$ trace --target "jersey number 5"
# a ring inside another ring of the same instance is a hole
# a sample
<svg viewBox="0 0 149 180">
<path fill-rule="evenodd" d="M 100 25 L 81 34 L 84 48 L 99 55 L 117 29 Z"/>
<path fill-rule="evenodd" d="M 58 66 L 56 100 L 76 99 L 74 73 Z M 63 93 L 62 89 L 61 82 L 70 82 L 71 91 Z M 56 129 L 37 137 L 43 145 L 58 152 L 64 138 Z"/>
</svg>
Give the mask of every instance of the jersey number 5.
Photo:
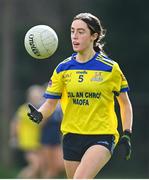
<svg viewBox="0 0 149 180">
<path fill-rule="evenodd" d="M 83 82 L 84 78 L 83 80 L 84 76 L 83 75 L 79 75 L 78 83 L 79 82 Z"/>
</svg>

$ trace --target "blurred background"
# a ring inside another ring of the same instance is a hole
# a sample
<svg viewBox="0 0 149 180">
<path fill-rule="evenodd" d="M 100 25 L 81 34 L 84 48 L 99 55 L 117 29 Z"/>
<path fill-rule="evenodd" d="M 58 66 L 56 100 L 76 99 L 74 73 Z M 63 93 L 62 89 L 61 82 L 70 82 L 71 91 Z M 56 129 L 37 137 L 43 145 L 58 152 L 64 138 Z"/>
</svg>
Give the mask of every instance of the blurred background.
<svg viewBox="0 0 149 180">
<path fill-rule="evenodd" d="M 132 141 L 133 151 L 131 161 L 125 161 L 120 158 L 117 152 L 115 152 L 110 162 L 105 167 L 97 177 L 98 178 L 149 178 L 149 135 L 148 131 L 149 123 L 149 87 L 148 83 L 149 69 L 148 49 L 149 45 L 149 1 L 145 0 L 74 0 L 44 0 L 40 1 L 34 0 L 0 0 L 0 70 L 1 74 L 0 85 L 0 156 L 0 178 L 14 178 L 19 168 L 16 164 L 12 150 L 9 145 L 10 127 L 10 122 L 14 113 L 19 105 L 25 101 L 25 93 L 27 88 L 33 84 L 43 84 L 48 81 L 54 69 L 58 63 L 67 57 L 72 53 L 72 49 L 70 39 L 70 27 L 73 17 L 80 12 L 89 12 L 99 17 L 103 26 L 107 31 L 105 39 L 105 51 L 111 58 L 119 63 L 124 73 L 128 80 L 131 90 L 129 94 L 134 110 L 134 121 Z M 47 60 L 37 60 L 28 55 L 24 47 L 24 37 L 27 31 L 34 25 L 43 24 L 51 26 L 57 32 L 59 39 L 59 46 L 55 54 Z"/>
</svg>

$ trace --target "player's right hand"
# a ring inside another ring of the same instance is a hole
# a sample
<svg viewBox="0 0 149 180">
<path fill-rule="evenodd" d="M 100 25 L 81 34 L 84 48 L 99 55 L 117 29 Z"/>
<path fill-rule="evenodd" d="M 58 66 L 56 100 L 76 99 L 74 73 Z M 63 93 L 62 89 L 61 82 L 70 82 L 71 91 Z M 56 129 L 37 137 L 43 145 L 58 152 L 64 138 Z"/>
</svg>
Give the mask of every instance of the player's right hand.
<svg viewBox="0 0 149 180">
<path fill-rule="evenodd" d="M 31 111 L 27 113 L 28 117 L 34 122 L 39 124 L 42 120 L 43 118 L 43 117 L 42 113 L 37 110 L 32 104 L 28 104 L 28 106 L 30 110 Z"/>
</svg>

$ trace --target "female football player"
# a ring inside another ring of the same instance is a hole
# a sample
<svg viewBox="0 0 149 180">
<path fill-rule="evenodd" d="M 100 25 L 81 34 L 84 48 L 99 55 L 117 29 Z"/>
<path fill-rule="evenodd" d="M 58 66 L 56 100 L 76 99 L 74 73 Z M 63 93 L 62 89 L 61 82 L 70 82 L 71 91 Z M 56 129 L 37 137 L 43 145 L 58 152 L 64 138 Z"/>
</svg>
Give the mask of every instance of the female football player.
<svg viewBox="0 0 149 180">
<path fill-rule="evenodd" d="M 25 164 L 17 176 L 17 178 L 22 179 L 22 178 L 27 179 L 38 178 L 39 176 L 40 171 L 41 167 L 41 145 L 40 141 L 41 131 L 41 127 L 33 122 L 29 121 L 29 117 L 27 115 L 28 110 L 28 106 L 27 102 L 29 101 L 33 104 L 39 107 L 43 101 L 43 99 L 42 95 L 44 91 L 43 87 L 39 85 L 33 85 L 27 89 L 27 97 L 26 102 L 19 107 L 11 123 L 11 141 L 13 137 L 13 139 L 15 139 L 17 145 L 16 158 L 14 159 L 20 159 L 18 158 L 25 160 Z M 19 158 L 19 154 L 21 155 Z"/>
<path fill-rule="evenodd" d="M 132 107 L 127 92 L 129 88 L 127 81 L 118 64 L 107 56 L 103 51 L 101 41 L 105 34 L 105 32 L 101 25 L 100 20 L 90 13 L 81 13 L 74 17 L 71 26 L 71 36 L 72 46 L 75 53 L 58 65 L 55 70 L 51 79 L 53 85 L 48 87 L 45 93 L 46 101 L 38 110 L 29 103 L 30 113 L 28 113 L 30 119 L 38 123 L 43 119 L 47 119 L 55 109 L 58 99 L 61 99 L 61 103 L 64 116 L 62 121 L 61 128 L 64 136 L 63 139 L 63 147 L 64 161 L 67 177 L 70 178 L 87 179 L 94 178 L 97 174 L 110 159 L 114 149 L 118 141 L 119 135 L 117 128 L 117 119 L 114 104 L 115 95 L 120 106 L 121 119 L 122 119 L 123 134 L 120 139 L 120 143 L 125 150 L 125 158 L 129 160 L 131 153 L 131 143 L 130 143 L 132 128 Z"/>
</svg>

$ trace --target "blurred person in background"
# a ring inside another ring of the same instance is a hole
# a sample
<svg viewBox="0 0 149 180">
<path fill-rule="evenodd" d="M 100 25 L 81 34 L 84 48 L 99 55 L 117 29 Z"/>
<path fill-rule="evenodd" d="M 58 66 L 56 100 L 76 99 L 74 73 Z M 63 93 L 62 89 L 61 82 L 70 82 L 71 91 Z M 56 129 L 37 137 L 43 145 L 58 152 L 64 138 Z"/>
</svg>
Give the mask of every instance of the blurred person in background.
<svg viewBox="0 0 149 180">
<path fill-rule="evenodd" d="M 71 26 L 71 39 L 74 52 L 70 57 L 66 59 L 57 66 L 51 78 L 52 84 L 46 89 L 45 96 L 47 99 L 41 107 L 37 109 L 29 103 L 30 112 L 28 114 L 31 120 L 37 123 L 43 123 L 54 111 L 58 101 L 60 98 L 63 112 L 63 119 L 61 125 L 61 129 L 64 135 L 63 138 L 63 155 L 66 173 L 69 179 L 91 179 L 95 177 L 111 158 L 114 149 L 118 141 L 125 151 L 124 157 L 127 161 L 131 156 L 131 144 L 132 122 L 133 115 L 131 103 L 127 92 L 129 89 L 128 83 L 117 62 L 114 61 L 107 56 L 103 50 L 101 41 L 105 35 L 105 31 L 101 25 L 100 20 L 95 16 L 89 13 L 81 13 L 74 17 Z M 122 123 L 123 133 L 119 141 L 119 134 L 117 128 L 118 123 L 115 108 L 115 100 L 116 98 L 119 104 Z"/>
<path fill-rule="evenodd" d="M 55 110 L 48 120 L 46 121 L 42 124 L 41 133 L 41 143 L 42 165 L 42 178 L 54 178 L 59 176 L 64 170 L 64 166 L 62 154 L 61 137 L 60 127 L 62 118 L 62 112 L 61 108 L 60 103 L 58 103 Z"/>
<path fill-rule="evenodd" d="M 25 103 L 19 107 L 12 121 L 11 126 L 10 134 L 11 138 L 10 141 L 13 147 L 15 145 L 17 149 L 21 151 L 23 154 L 24 158 L 26 162 L 26 166 L 21 170 L 17 177 L 18 178 L 37 178 L 40 172 L 41 156 L 40 150 L 41 146 L 40 140 L 41 136 L 41 127 L 30 121 L 27 115 L 28 109 L 27 102 L 32 102 L 34 106 L 35 106 L 39 107 L 43 102 L 43 95 L 44 89 L 42 86 L 38 85 L 34 85 L 30 87 L 29 87 L 26 94 L 27 98 Z M 16 154 L 15 158 L 19 158 Z"/>
</svg>

